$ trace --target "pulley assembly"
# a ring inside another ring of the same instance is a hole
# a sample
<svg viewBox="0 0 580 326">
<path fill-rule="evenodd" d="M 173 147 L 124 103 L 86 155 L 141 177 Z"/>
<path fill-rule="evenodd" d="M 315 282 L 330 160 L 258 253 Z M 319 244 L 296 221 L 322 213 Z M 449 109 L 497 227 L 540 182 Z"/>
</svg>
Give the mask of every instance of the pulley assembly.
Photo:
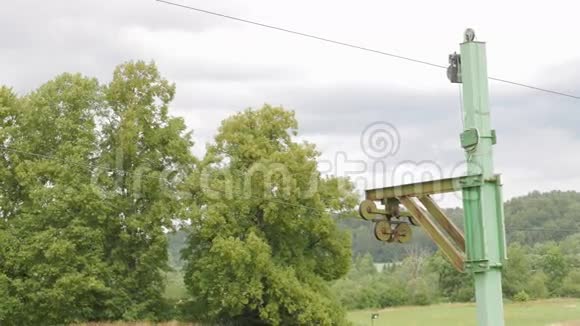
<svg viewBox="0 0 580 326">
<path fill-rule="evenodd" d="M 471 263 L 466 261 L 466 245 L 463 233 L 447 216 L 431 197 L 431 195 L 461 190 L 466 191 L 476 189 L 484 183 L 481 175 L 467 176 L 430 181 L 390 187 L 366 190 L 366 199 L 359 204 L 359 214 L 364 219 L 374 222 L 374 235 L 377 240 L 388 243 L 408 243 L 412 238 L 412 226 L 420 226 L 425 232 L 438 246 L 458 271 L 464 271 L 465 265 Z M 499 175 L 496 179 L 485 180 L 490 183 L 499 183 Z M 383 204 L 384 208 L 377 208 L 377 202 Z"/>
<path fill-rule="evenodd" d="M 386 201 L 385 209 L 378 209 L 374 201 L 370 200 L 364 200 L 359 207 L 359 214 L 363 219 L 375 222 L 374 229 L 375 238 L 380 241 L 391 243 L 396 242 L 401 243 L 405 243 L 411 240 L 412 236 L 412 229 L 409 225 L 416 225 L 416 223 L 412 216 L 406 211 L 401 211 L 399 201 L 393 198 Z"/>
</svg>

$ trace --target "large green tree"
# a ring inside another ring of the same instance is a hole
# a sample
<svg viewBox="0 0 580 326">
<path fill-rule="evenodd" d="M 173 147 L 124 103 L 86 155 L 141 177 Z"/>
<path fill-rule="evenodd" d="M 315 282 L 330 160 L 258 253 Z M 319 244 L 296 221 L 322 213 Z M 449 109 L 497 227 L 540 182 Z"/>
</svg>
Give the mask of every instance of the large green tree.
<svg viewBox="0 0 580 326">
<path fill-rule="evenodd" d="M 1 297 L 0 320 L 6 325 L 29 325 L 56 324 L 89 319 L 108 318 L 113 315 L 114 307 L 107 302 L 111 292 L 102 244 L 104 240 L 100 231 L 104 210 L 103 202 L 91 186 L 91 167 L 97 146 L 95 116 L 101 108 L 99 86 L 96 80 L 72 74 L 63 74 L 24 97 L 18 98 L 4 87 L 1 92 L 2 120 L 2 142 L 0 204 L 0 285 Z"/>
<path fill-rule="evenodd" d="M 176 219 L 187 218 L 188 210 L 184 209 L 193 197 L 181 188 L 183 176 L 190 175 L 196 161 L 190 151 L 193 143 L 182 118 L 171 117 L 167 111 L 175 93 L 175 86 L 162 77 L 154 64 L 139 61 L 127 63 L 116 67 L 112 81 L 104 88 L 104 98 L 106 109 L 103 115 L 102 134 L 100 144 L 99 170 L 96 184 L 107 202 L 106 226 L 103 230 L 104 248 L 108 269 L 114 276 L 112 281 L 119 292 L 115 297 L 115 306 L 121 310 L 123 319 L 154 319 L 163 314 L 166 309 L 161 303 L 164 284 L 164 270 L 168 270 L 167 239 L 164 230 L 171 229 Z"/>
<path fill-rule="evenodd" d="M 90 320 L 140 319 L 160 319 L 166 311 L 163 302 L 163 270 L 167 268 L 167 250 L 164 229 L 172 228 L 172 220 L 187 216 L 192 197 L 182 190 L 179 176 L 191 173 L 195 160 L 190 152 L 192 142 L 183 120 L 168 115 L 168 106 L 174 95 L 175 87 L 160 76 L 155 65 L 142 62 L 131 62 L 118 66 L 111 82 L 103 87 L 97 80 L 76 74 L 63 74 L 27 95 L 19 97 L 6 87 L 0 88 L 0 308 L 0 324 L 5 325 L 51 325 Z"/>
<path fill-rule="evenodd" d="M 317 169 L 318 152 L 312 144 L 294 141 L 298 127 L 293 112 L 266 105 L 258 110 L 249 109 L 223 121 L 213 144 L 208 147 L 207 154 L 199 171 L 199 190 L 203 193 L 201 210 L 191 223 L 189 245 L 183 253 L 187 263 L 185 269 L 185 282 L 191 294 L 191 312 L 197 317 L 214 322 L 234 322 L 238 324 L 317 324 L 321 325 L 340 324 L 344 322 L 342 311 L 329 293 L 327 282 L 345 276 L 351 261 L 350 236 L 337 228 L 333 213 L 353 207 L 356 203 L 352 184 L 343 179 L 321 177 Z"/>
</svg>

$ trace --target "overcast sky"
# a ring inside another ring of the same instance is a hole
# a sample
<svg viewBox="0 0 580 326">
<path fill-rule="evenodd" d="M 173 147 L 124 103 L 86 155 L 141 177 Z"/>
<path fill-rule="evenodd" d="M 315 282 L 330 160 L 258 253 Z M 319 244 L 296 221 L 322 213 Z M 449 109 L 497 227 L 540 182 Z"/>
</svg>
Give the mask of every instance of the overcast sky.
<svg viewBox="0 0 580 326">
<path fill-rule="evenodd" d="M 323 172 L 351 176 L 362 189 L 419 180 L 427 170 L 436 178 L 459 174 L 463 153 L 458 141 L 461 128 L 459 86 L 449 83 L 443 70 L 214 17 L 148 0 L 92 0 L 12 1 L 2 0 L 0 15 L 0 82 L 24 94 L 62 72 L 80 72 L 107 82 L 116 64 L 133 59 L 155 60 L 165 78 L 177 84 L 177 94 L 171 113 L 184 117 L 195 134 L 195 153 L 201 155 L 223 119 L 242 109 L 269 103 L 295 110 L 300 124 L 300 138 L 316 143 L 322 152 L 320 168 Z M 578 40 L 580 5 L 573 1 L 354 1 L 277 1 L 175 0 L 182 4 L 207 9 L 435 63 L 446 66 L 448 54 L 458 50 L 464 28 L 474 27 L 478 40 L 488 42 L 488 75 L 580 95 L 580 44 Z M 497 172 L 503 174 L 505 196 L 509 198 L 536 190 L 580 190 L 580 101 L 499 83 L 490 82 L 492 122 L 498 136 L 495 155 Z M 395 127 L 397 132 L 387 128 L 398 144 L 389 148 L 393 155 L 378 161 L 361 148 L 361 136 L 366 128 L 378 122 L 385 122 Z"/>
</svg>

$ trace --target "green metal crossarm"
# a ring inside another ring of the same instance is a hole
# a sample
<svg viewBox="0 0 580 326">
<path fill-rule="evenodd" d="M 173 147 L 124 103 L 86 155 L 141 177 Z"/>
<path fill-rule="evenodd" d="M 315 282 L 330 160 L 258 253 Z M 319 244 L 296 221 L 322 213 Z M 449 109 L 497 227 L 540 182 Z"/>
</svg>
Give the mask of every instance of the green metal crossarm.
<svg viewBox="0 0 580 326">
<path fill-rule="evenodd" d="M 401 197 L 404 196 L 422 196 L 434 194 L 458 191 L 462 190 L 463 188 L 477 186 L 483 184 L 482 175 L 474 175 L 451 178 L 442 179 L 424 182 L 401 185 L 375 189 L 366 190 L 366 199 L 375 201 Z"/>
</svg>

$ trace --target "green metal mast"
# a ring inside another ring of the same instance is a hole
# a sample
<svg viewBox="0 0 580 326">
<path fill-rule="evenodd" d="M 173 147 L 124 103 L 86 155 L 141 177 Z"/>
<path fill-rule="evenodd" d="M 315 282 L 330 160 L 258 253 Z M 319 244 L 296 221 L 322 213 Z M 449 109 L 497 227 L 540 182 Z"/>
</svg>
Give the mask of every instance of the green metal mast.
<svg viewBox="0 0 580 326">
<path fill-rule="evenodd" d="M 405 243 L 410 240 L 412 233 L 409 225 L 420 226 L 435 243 L 458 271 L 471 273 L 474 277 L 477 306 L 478 326 L 504 326 L 501 278 L 501 270 L 506 258 L 505 232 L 501 183 L 499 175 L 494 174 L 492 148 L 496 141 L 495 130 L 491 130 L 488 97 L 488 78 L 487 73 L 485 43 L 475 41 L 474 30 L 468 29 L 465 33 L 465 40 L 460 47 L 460 54 L 453 54 L 449 56 L 450 65 L 447 72 L 451 83 L 463 83 L 463 121 L 464 129 L 460 136 L 461 144 L 466 153 L 467 175 L 458 177 L 366 190 L 365 199 L 359 206 L 359 213 L 363 219 L 375 222 L 374 234 L 377 239 L 389 243 L 394 242 Z M 436 194 L 462 190 L 465 223 L 463 232 L 447 217 L 445 213 L 430 196 Z M 384 205 L 385 209 L 376 207 L 377 201 Z M 408 210 L 400 211 L 400 203 Z"/>
<path fill-rule="evenodd" d="M 478 326 L 504 326 L 504 318 L 502 296 L 501 273 L 502 264 L 506 259 L 504 219 L 500 177 L 493 172 L 493 154 L 492 145 L 496 143 L 495 131 L 491 129 L 488 96 L 488 79 L 486 63 L 486 48 L 484 42 L 476 42 L 473 30 L 469 29 L 465 32 L 465 41 L 460 45 L 459 69 L 460 81 L 463 85 L 463 113 L 464 131 L 461 135 L 461 143 L 466 152 L 467 168 L 467 175 L 482 175 L 483 181 L 480 187 L 463 188 L 463 195 L 466 241 L 466 269 L 474 275 L 477 310 Z"/>
</svg>

